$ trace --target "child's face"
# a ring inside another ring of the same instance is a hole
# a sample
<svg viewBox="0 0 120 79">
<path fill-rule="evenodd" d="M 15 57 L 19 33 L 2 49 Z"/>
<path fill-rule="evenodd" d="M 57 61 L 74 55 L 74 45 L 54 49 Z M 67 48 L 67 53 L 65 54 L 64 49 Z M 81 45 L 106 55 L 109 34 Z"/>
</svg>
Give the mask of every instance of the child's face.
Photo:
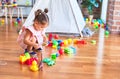
<svg viewBox="0 0 120 79">
<path fill-rule="evenodd" d="M 48 23 L 44 24 L 44 25 L 40 23 L 39 24 L 36 20 L 34 23 L 34 28 L 38 31 L 42 30 L 48 26 Z"/>
</svg>

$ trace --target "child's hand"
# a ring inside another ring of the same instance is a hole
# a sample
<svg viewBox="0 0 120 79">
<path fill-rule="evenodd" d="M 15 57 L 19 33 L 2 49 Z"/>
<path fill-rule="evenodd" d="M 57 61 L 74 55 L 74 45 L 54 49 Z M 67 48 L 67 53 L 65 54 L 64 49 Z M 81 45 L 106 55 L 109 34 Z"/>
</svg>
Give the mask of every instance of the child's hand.
<svg viewBox="0 0 120 79">
<path fill-rule="evenodd" d="M 47 46 L 48 45 L 47 42 L 43 42 L 42 46 Z"/>
</svg>

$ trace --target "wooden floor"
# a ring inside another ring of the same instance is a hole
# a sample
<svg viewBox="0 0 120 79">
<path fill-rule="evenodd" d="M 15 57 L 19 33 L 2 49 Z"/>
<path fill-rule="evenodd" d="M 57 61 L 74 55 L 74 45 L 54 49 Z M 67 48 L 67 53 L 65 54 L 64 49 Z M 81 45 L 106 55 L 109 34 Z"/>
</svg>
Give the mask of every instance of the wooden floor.
<svg viewBox="0 0 120 79">
<path fill-rule="evenodd" d="M 104 37 L 104 34 L 102 28 L 99 33 L 92 37 L 84 39 L 88 42 L 87 43 L 86 45 L 75 45 L 75 46 L 77 50 L 76 54 L 72 56 L 67 56 L 65 55 L 57 58 L 56 64 L 54 66 L 48 67 L 45 63 L 44 66 L 44 70 L 42 71 L 35 72 L 31 72 L 28 67 L 29 66 L 21 65 L 19 63 L 19 56 L 23 51 L 18 45 L 16 42 L 16 39 L 18 35 L 16 31 L 16 27 L 13 27 L 9 25 L 10 26 L 0 26 L 0 79 L 120 79 L 120 35 L 111 35 L 108 37 Z M 51 49 L 46 47 L 46 48 L 44 52 L 44 57 L 50 54 L 52 51 Z M 98 43 L 94 45 L 89 42 L 92 40 L 96 40 L 97 42 Z"/>
</svg>

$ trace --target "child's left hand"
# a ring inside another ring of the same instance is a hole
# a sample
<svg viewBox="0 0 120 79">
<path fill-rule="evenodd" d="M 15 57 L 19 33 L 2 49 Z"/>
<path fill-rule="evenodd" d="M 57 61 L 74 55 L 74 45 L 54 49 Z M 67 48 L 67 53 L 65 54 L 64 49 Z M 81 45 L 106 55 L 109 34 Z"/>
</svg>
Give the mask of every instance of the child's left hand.
<svg viewBox="0 0 120 79">
<path fill-rule="evenodd" d="M 42 46 L 47 46 L 49 44 L 47 42 L 43 42 Z"/>
</svg>

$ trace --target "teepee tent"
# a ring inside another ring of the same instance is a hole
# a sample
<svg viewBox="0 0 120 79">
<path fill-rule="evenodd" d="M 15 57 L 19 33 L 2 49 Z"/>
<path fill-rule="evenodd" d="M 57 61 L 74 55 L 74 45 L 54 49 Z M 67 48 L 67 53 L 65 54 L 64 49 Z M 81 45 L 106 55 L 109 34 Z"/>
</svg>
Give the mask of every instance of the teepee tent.
<svg viewBox="0 0 120 79">
<path fill-rule="evenodd" d="M 48 32 L 66 33 L 78 33 L 80 34 L 85 25 L 85 22 L 81 11 L 77 2 L 77 0 L 37 0 L 35 4 L 28 17 L 23 25 L 23 26 L 27 27 L 33 24 L 34 14 L 34 12 L 38 9 L 40 9 L 45 10 L 43 9 L 48 8 L 49 11 L 48 14 L 50 21 L 50 23 L 46 30 Z"/>
</svg>

